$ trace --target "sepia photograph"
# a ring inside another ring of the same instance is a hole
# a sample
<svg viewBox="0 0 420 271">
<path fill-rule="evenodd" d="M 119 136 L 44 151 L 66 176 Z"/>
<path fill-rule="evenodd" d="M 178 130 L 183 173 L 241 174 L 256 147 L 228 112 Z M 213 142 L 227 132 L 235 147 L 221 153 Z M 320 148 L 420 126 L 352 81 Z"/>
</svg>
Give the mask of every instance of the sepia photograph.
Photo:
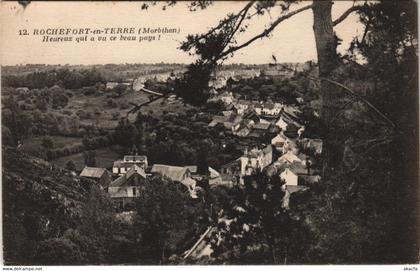
<svg viewBox="0 0 420 271">
<path fill-rule="evenodd" d="M 419 167 L 418 2 L 414 0 L 269 1 L 1 1 L 0 6 L 1 121 L 1 238 L 3 271 L 22 266 L 65 266 L 118 266 L 123 269 L 130 266 L 219 265 L 307 266 L 322 265 L 400 265 L 396 270 L 416 270 L 420 260 L 419 239 Z"/>
</svg>

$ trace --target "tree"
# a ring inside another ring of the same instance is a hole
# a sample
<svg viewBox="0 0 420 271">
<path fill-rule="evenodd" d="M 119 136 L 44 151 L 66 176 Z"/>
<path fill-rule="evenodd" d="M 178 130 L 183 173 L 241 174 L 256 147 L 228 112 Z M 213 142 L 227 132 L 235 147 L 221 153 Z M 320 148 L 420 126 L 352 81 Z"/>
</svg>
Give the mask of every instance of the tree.
<svg viewBox="0 0 420 271">
<path fill-rule="evenodd" d="M 229 13 L 218 25 L 210 29 L 207 33 L 188 36 L 186 41 L 182 43 L 180 49 L 198 55 L 198 60 L 190 66 L 184 77 L 185 81 L 184 85 L 190 84 L 195 86 L 194 90 L 199 98 L 205 93 L 210 75 L 218 65 L 238 51 L 248 46 L 258 40 L 267 37 L 284 21 L 299 13 L 312 9 L 314 20 L 313 26 L 318 58 L 320 86 L 320 94 L 323 105 L 322 115 L 325 144 L 324 153 L 326 154 L 325 165 L 330 164 L 333 168 L 335 161 L 341 161 L 336 157 L 340 155 L 342 139 L 332 138 L 334 128 L 331 120 L 337 111 L 337 91 L 337 84 L 333 84 L 335 71 L 341 62 L 336 51 L 338 40 L 334 33 L 333 27 L 343 21 L 353 12 L 365 9 L 367 5 L 355 5 L 346 11 L 337 19 L 333 22 L 331 14 L 332 0 L 315 2 L 292 10 L 290 9 L 299 1 L 286 1 L 282 2 L 272 1 L 250 1 L 236 14 Z M 237 41 L 238 36 L 246 31 L 253 18 L 270 13 L 271 10 L 279 10 L 280 14 L 271 24 L 260 33 L 240 44 Z M 212 1 L 196 1 L 201 4 L 191 6 L 206 8 L 210 5 Z M 188 76 L 192 74 L 201 74 L 200 78 Z"/>
<path fill-rule="evenodd" d="M 96 153 L 97 152 L 91 150 L 83 152 L 84 161 L 86 166 L 93 167 L 97 166 L 96 165 Z"/>
<path fill-rule="evenodd" d="M 186 250 L 189 247 L 184 247 L 186 239 L 189 240 L 194 241 L 202 230 L 201 224 L 205 224 L 201 214 L 191 204 L 188 191 L 182 184 L 160 178 L 157 178 L 146 181 L 143 188 L 145 192 L 140 196 L 136 202 L 136 214 L 134 220 L 134 228 L 136 232 L 134 237 L 137 243 L 140 259 L 142 263 L 162 263 L 173 254 L 178 254 Z"/>
<path fill-rule="evenodd" d="M 66 162 L 65 168 L 71 171 L 76 171 L 76 164 L 71 160 L 70 160 Z"/>
<path fill-rule="evenodd" d="M 44 138 L 43 136 L 42 142 L 42 146 L 47 149 L 52 149 L 54 147 L 54 143 L 51 137 L 47 136 L 45 136 Z"/>
<path fill-rule="evenodd" d="M 10 97 L 3 102 L 4 106 L 2 110 L 2 124 L 6 126 L 10 131 L 15 142 L 13 143 L 16 144 L 20 140 L 22 140 L 27 137 L 31 134 L 33 125 L 32 116 L 27 113 L 22 111 L 19 107 L 17 103 L 11 95 Z"/>
<path fill-rule="evenodd" d="M 52 238 L 41 242 L 39 246 L 35 260 L 37 264 L 48 265 L 76 265 L 81 263 L 82 257 L 80 252 L 80 248 L 70 240 L 65 238 Z"/>
<path fill-rule="evenodd" d="M 289 254 L 294 255 L 294 249 L 299 246 L 304 246 L 296 235 L 299 231 L 299 222 L 292 219 L 283 205 L 283 200 L 285 193 L 282 187 L 283 183 L 278 176 L 268 177 L 265 173 L 257 172 L 253 175 L 244 177 L 245 188 L 236 188 L 233 190 L 234 196 L 227 206 L 224 207 L 222 215 L 218 222 L 217 229 L 210 240 L 214 251 L 214 257 L 224 263 L 235 264 L 243 263 L 254 264 L 271 264 L 288 263 Z"/>
</svg>

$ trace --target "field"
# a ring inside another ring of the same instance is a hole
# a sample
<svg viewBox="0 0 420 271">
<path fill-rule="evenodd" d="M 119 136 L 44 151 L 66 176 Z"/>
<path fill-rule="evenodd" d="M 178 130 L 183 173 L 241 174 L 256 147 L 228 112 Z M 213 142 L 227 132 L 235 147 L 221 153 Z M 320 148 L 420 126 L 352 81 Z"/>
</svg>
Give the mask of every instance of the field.
<svg viewBox="0 0 420 271">
<path fill-rule="evenodd" d="M 112 167 L 114 161 L 123 157 L 118 153 L 118 147 L 114 146 L 110 147 L 106 147 L 94 150 L 96 154 L 96 166 L 99 167 L 108 168 L 108 169 Z M 61 157 L 52 161 L 52 163 L 60 167 L 64 167 L 67 162 L 71 160 L 75 163 L 77 171 L 81 171 L 85 165 L 84 162 L 84 158 L 82 153 L 78 153 L 73 155 Z"/>
<path fill-rule="evenodd" d="M 117 98 L 108 98 L 106 93 L 99 96 L 86 96 L 81 93 L 78 93 L 70 98 L 69 103 L 65 109 L 66 110 L 70 110 L 74 114 L 80 110 L 87 112 L 91 112 L 91 118 L 87 118 L 80 121 L 81 124 L 98 124 L 103 128 L 107 130 L 113 130 L 117 125 L 121 117 L 125 117 L 128 111 L 130 111 L 133 107 L 133 105 L 129 103 L 140 104 L 149 101 L 151 95 L 140 91 L 136 92 L 132 91 L 126 91 L 123 95 Z M 181 112 L 186 110 L 190 107 L 177 100 L 171 102 L 162 100 L 158 100 L 142 108 L 142 112 L 152 114 L 155 116 L 159 116 L 165 112 Z M 129 114 L 128 117 L 130 121 L 134 121 L 136 117 L 136 114 Z M 109 106 L 108 101 L 112 99 L 116 104 L 116 106 Z"/>
<path fill-rule="evenodd" d="M 46 137 L 42 136 L 39 136 L 35 137 L 29 138 L 23 141 L 22 146 L 22 150 L 31 154 L 36 154 L 46 150 L 45 149 L 42 145 L 43 139 Z M 52 149 L 58 148 L 62 148 L 67 146 L 76 145 L 82 145 L 82 138 L 78 137 L 53 136 L 48 137 L 52 139 L 53 145 Z"/>
</svg>

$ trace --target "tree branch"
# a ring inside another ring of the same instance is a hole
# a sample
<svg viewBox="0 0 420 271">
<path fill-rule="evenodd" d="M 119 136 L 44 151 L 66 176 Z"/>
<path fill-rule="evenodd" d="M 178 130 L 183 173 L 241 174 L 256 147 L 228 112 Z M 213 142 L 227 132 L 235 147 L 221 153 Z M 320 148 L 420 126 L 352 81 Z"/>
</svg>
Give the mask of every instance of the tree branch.
<svg viewBox="0 0 420 271">
<path fill-rule="evenodd" d="M 397 126 L 387 117 L 379 110 L 372 104 L 364 98 L 362 97 L 346 86 L 338 82 L 331 80 L 327 78 L 320 78 L 320 79 L 328 82 L 337 86 L 338 86 L 352 94 L 353 96 L 357 98 L 363 102 L 370 108 L 374 111 L 385 120 L 394 128 Z"/>
<path fill-rule="evenodd" d="M 360 100 L 381 117 L 394 128 L 397 126 L 386 116 L 378 109 L 372 104 L 367 100 L 346 86 L 340 83 L 330 79 L 323 77 L 321 77 L 317 78 L 308 74 L 304 73 L 303 74 L 304 76 L 310 79 L 315 81 L 320 80 L 326 81 L 330 83 L 340 87 L 348 92 L 356 98 Z M 280 65 L 284 68 L 290 70 L 294 71 L 294 70 L 287 67 L 285 65 L 279 64 Z"/>
<path fill-rule="evenodd" d="M 208 32 L 197 37 L 197 40 L 200 40 L 207 37 L 224 26 L 225 24 L 237 19 L 239 17 L 240 17 L 243 12 L 247 13 L 248 11 L 252 6 L 255 2 L 256 1 L 250 1 L 244 8 L 235 15 L 233 17 L 224 19 L 225 20 L 220 21 L 219 25 L 210 29 Z"/>
<path fill-rule="evenodd" d="M 352 12 L 357 11 L 363 10 L 366 6 L 367 5 L 360 6 L 361 5 L 357 6 L 353 6 L 345 11 L 340 17 L 333 21 L 333 26 L 335 26 L 345 20 Z"/>
<path fill-rule="evenodd" d="M 157 100 L 165 98 L 169 96 L 169 94 L 174 94 L 170 92 L 166 94 L 162 94 L 161 96 L 156 96 L 158 97 L 153 98 L 148 101 L 138 105 L 130 102 L 131 105 L 133 105 L 133 108 L 126 113 L 126 118 L 130 115 L 128 114 L 133 114 L 140 110 L 141 108 L 150 104 Z"/>
<path fill-rule="evenodd" d="M 223 58 L 223 57 L 228 55 L 251 44 L 252 43 L 256 40 L 260 38 L 262 38 L 266 36 L 271 32 L 283 21 L 303 11 L 310 9 L 314 5 L 309 5 L 298 9 L 280 17 L 275 21 L 274 21 L 270 27 L 265 29 L 263 32 L 244 43 L 238 46 L 232 47 L 230 47 L 227 51 L 223 52 L 222 53 L 219 58 Z"/>
</svg>

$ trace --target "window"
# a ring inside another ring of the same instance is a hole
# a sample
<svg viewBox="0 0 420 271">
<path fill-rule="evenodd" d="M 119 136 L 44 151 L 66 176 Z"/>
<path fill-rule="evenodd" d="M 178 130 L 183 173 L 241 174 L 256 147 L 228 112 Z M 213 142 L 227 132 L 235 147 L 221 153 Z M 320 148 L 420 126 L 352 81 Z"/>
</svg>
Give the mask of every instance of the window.
<svg viewBox="0 0 420 271">
<path fill-rule="evenodd" d="M 133 196 L 136 196 L 136 187 L 133 187 L 132 190 Z"/>
</svg>

